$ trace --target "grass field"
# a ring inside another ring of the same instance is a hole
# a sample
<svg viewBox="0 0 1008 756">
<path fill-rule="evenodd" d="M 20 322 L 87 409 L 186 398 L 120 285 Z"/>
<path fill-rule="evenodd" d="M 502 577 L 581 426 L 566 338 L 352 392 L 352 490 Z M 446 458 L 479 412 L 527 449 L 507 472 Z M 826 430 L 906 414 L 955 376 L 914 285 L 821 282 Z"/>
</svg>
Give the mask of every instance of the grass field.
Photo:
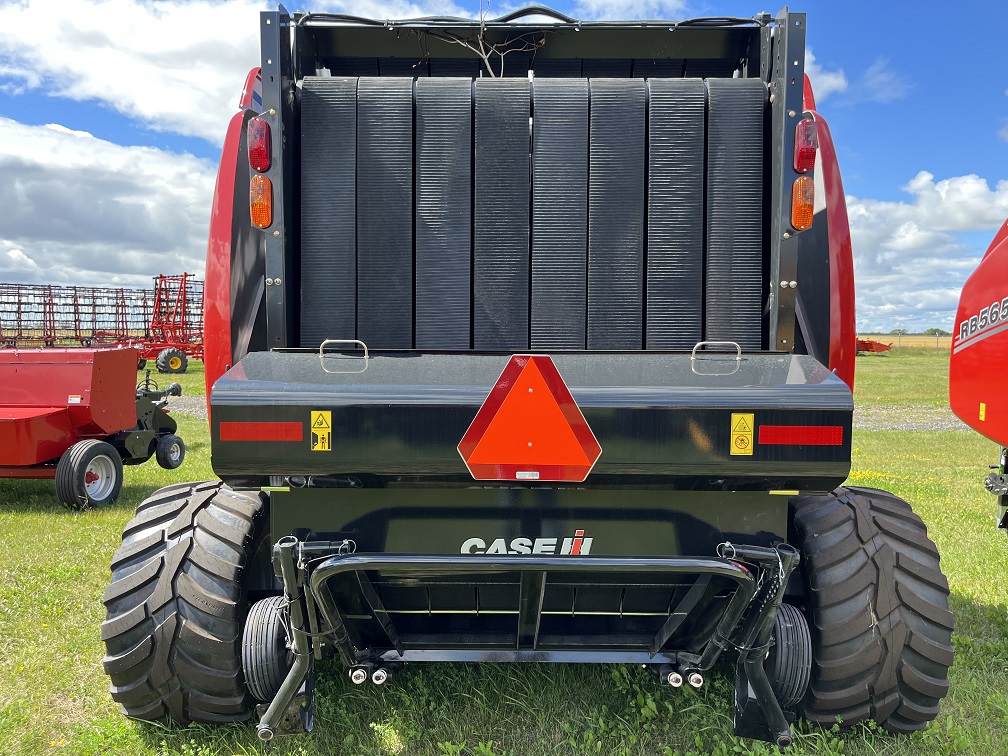
<svg viewBox="0 0 1008 756">
<path fill-rule="evenodd" d="M 99 636 L 110 558 L 137 503 L 158 487 L 173 482 L 212 477 L 205 421 L 179 416 L 189 456 L 181 469 L 169 473 L 150 463 L 129 469 L 120 502 L 101 511 L 70 513 L 59 507 L 50 481 L 0 482 L 0 752 L 15 754 L 59 753 L 88 754 L 303 754 L 307 756 L 346 754 L 602 754 L 773 753 L 764 745 L 731 737 L 731 684 L 727 668 L 700 691 L 669 691 L 637 667 L 574 665 L 414 665 L 381 688 L 351 686 L 335 663 L 320 665 L 315 733 L 281 740 L 261 751 L 251 726 L 168 728 L 122 718 L 109 696 L 100 663 L 103 651 Z M 852 484 L 889 489 L 911 501 L 930 528 L 952 587 L 956 654 L 951 690 L 933 727 L 909 737 L 896 737 L 862 725 L 845 734 L 800 724 L 794 754 L 1008 754 L 1008 542 L 992 525 L 993 500 L 981 486 L 988 462 L 996 461 L 997 448 L 971 432 L 855 431 Z M 945 404 L 947 354 L 901 349 L 885 355 L 858 358 L 857 401 L 894 408 Z M 202 387 L 199 365 L 182 380 L 188 394 Z"/>
</svg>

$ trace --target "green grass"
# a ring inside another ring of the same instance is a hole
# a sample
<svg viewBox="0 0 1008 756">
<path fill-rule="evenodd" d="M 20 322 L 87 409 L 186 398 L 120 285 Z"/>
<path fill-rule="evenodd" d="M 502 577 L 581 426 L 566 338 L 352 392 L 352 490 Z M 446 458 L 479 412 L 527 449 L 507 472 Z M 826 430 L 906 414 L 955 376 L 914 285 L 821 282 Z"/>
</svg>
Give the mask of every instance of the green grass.
<svg viewBox="0 0 1008 756">
<path fill-rule="evenodd" d="M 128 720 L 117 712 L 101 669 L 102 594 L 108 579 L 108 564 L 136 504 L 154 489 L 172 482 L 212 477 L 206 422 L 180 415 L 180 431 L 190 449 L 184 467 L 168 473 L 152 463 L 127 469 L 123 497 L 114 507 L 72 514 L 58 505 L 50 481 L 0 481 L 0 722 L 2 753 L 161 754 L 427 754 L 600 754 L 774 753 L 766 745 L 732 738 L 730 669 L 722 669 L 702 691 L 670 691 L 636 667 L 575 665 L 413 665 L 380 688 L 351 686 L 339 666 L 328 661 L 319 666 L 315 733 L 281 740 L 261 751 L 250 726 L 167 728 Z M 996 461 L 996 447 L 973 433 L 855 432 L 852 484 L 886 488 L 910 500 L 926 522 L 943 555 L 957 625 L 951 690 L 933 727 L 909 737 L 895 737 L 863 725 L 843 734 L 800 724 L 794 754 L 1008 754 L 1008 542 L 992 525 L 993 500 L 981 486 L 988 462 Z M 945 359 L 906 351 L 858 360 L 858 401 L 895 407 L 943 404 Z M 193 394 L 203 383 L 198 368 L 182 376 Z"/>
</svg>

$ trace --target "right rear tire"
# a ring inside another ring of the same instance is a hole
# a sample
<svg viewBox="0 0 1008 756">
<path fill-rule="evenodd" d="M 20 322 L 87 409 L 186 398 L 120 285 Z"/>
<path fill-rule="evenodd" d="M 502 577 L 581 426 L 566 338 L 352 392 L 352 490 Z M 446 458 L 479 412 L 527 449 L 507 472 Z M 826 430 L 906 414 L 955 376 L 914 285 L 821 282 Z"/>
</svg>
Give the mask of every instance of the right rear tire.
<svg viewBox="0 0 1008 756">
<path fill-rule="evenodd" d="M 244 582 L 249 556 L 263 516 L 264 502 L 259 494 L 235 492 L 219 482 L 197 484 L 187 483 L 163 488 L 144 501 L 124 531 L 122 544 L 113 557 L 111 582 L 105 592 L 106 619 L 101 631 L 106 650 L 101 664 L 111 679 L 111 693 L 126 715 L 140 719 L 178 722 L 227 722 L 248 720 L 252 702 L 245 685 L 241 663 L 242 628 L 248 609 Z"/>
<path fill-rule="evenodd" d="M 922 729 L 938 715 L 940 701 L 948 691 L 948 673 L 953 661 L 952 630 L 948 583 L 940 568 L 938 550 L 928 537 L 926 527 L 905 501 L 887 492 L 871 489 L 840 488 L 827 496 L 804 496 L 791 499 L 791 512 L 802 557 L 801 568 L 806 580 L 806 610 L 812 631 L 813 659 L 811 679 L 803 704 L 805 718 L 827 727 L 839 721 L 844 728 L 870 718 L 889 731 L 906 732 Z"/>
</svg>

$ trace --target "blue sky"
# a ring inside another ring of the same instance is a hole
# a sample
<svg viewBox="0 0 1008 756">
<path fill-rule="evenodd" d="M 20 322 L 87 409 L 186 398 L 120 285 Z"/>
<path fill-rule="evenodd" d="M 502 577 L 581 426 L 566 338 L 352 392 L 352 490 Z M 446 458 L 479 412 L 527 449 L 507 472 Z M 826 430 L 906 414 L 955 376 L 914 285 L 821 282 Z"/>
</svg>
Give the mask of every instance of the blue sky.
<svg viewBox="0 0 1008 756">
<path fill-rule="evenodd" d="M 219 145 L 248 69 L 257 64 L 257 10 L 269 6 L 249 0 L 162 2 L 134 0 L 0 0 L 0 207 L 0 281 L 143 285 L 157 272 L 201 271 Z M 1002 53 L 1008 2 L 989 0 L 950 7 L 936 3 L 820 2 L 791 8 L 808 12 L 808 61 L 820 112 L 829 121 L 838 149 L 852 223 L 860 331 L 938 326 L 950 331 L 959 289 L 1008 212 L 1008 70 Z M 580 18 L 682 18 L 701 15 L 749 15 L 776 7 L 710 0 L 569 0 L 554 7 Z M 310 10 L 339 10 L 382 18 L 432 13 L 476 14 L 478 5 L 449 0 L 356 0 L 305 4 Z"/>
</svg>

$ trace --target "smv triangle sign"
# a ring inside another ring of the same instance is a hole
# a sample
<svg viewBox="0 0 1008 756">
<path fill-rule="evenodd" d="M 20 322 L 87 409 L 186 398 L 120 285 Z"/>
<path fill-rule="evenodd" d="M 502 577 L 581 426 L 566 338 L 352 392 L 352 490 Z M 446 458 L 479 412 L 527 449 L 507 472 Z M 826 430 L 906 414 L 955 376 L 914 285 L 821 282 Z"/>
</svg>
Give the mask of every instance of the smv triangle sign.
<svg viewBox="0 0 1008 756">
<path fill-rule="evenodd" d="M 601 448 L 550 357 L 544 356 L 515 355 L 509 361 L 458 446 L 458 450 L 474 478 L 478 480 L 532 480 L 563 482 L 583 482 L 601 454 Z"/>
</svg>

